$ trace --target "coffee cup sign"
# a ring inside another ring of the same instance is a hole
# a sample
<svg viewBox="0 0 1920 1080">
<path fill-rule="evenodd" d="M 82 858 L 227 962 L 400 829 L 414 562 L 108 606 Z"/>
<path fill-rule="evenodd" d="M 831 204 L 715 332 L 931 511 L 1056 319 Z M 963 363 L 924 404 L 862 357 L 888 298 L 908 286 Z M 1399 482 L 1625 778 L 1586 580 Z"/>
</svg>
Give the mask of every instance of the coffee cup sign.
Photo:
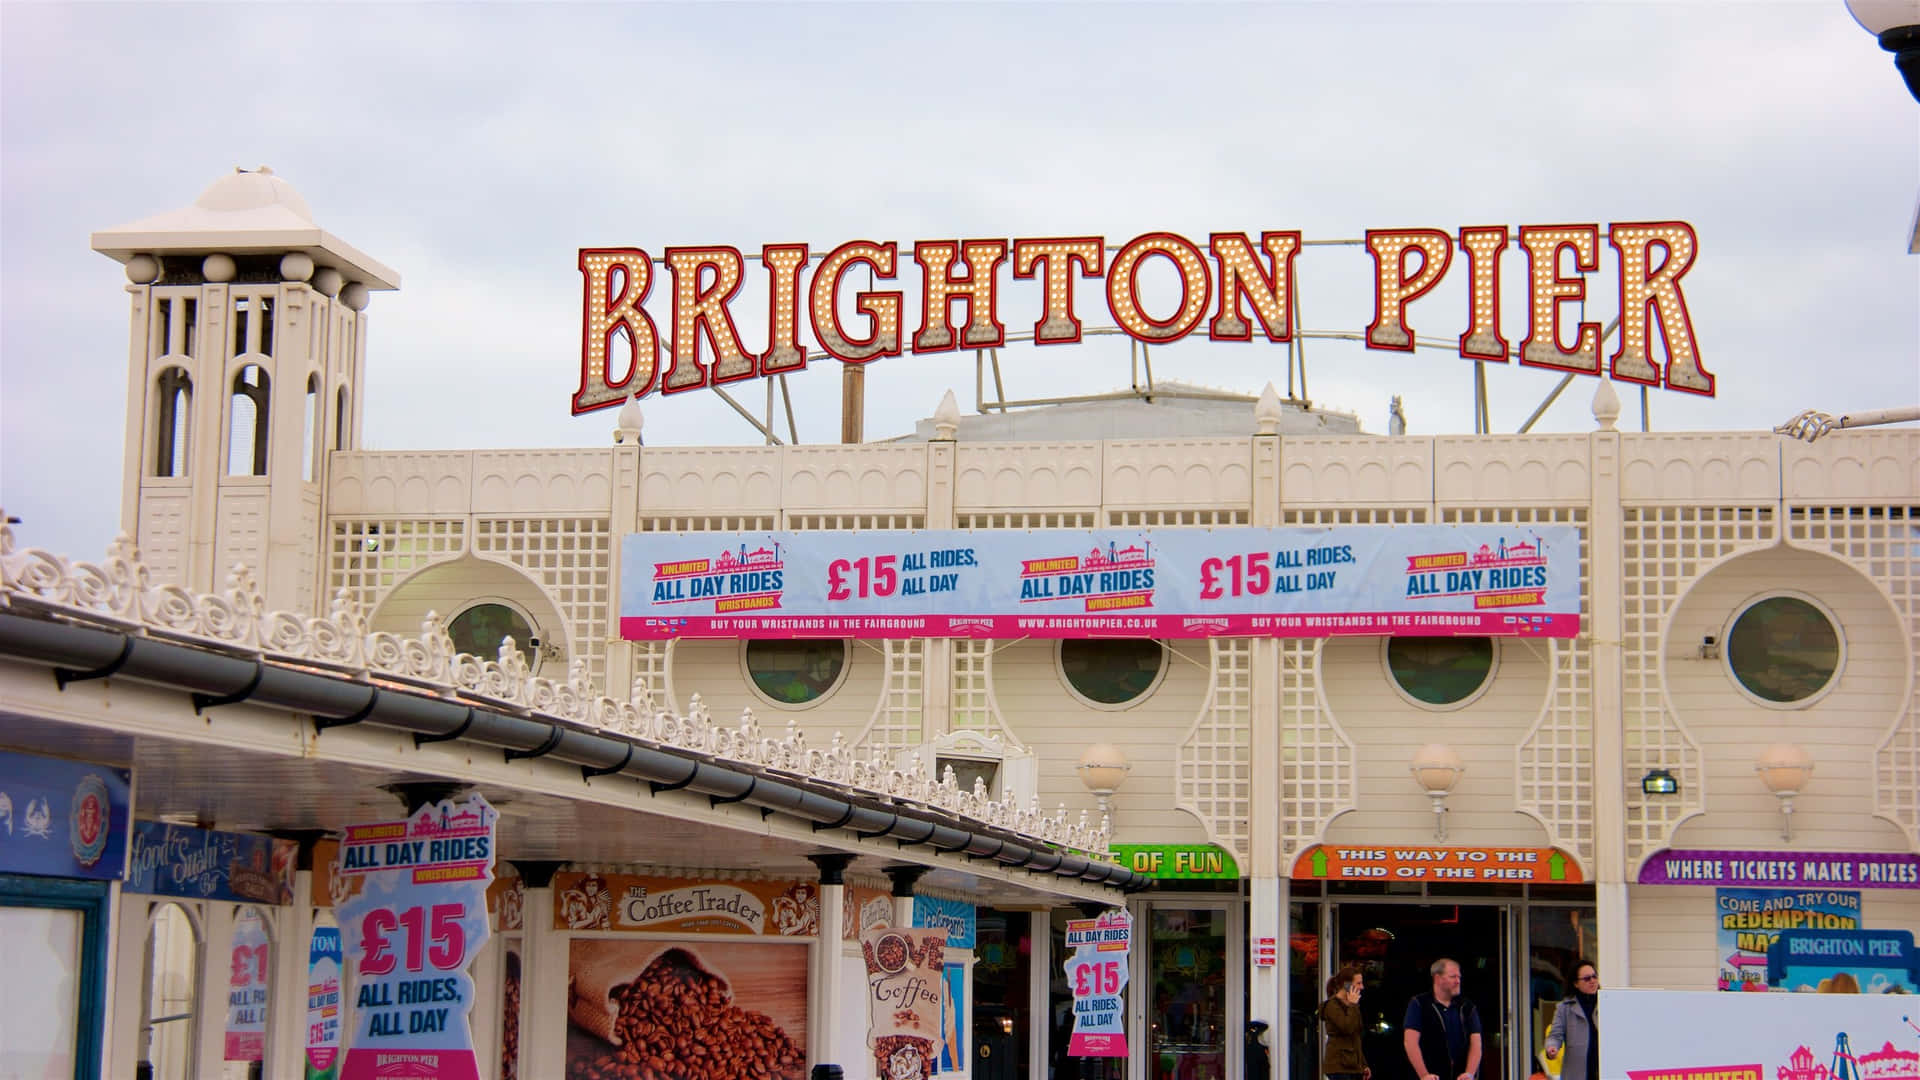
<svg viewBox="0 0 1920 1080">
<path fill-rule="evenodd" d="M 948 934 L 946 928 L 884 928 L 860 935 L 869 984 L 869 1044 L 874 1054 L 877 1073 L 885 1080 L 914 1080 L 931 1076 L 935 1070 L 943 999 L 943 966 Z"/>
</svg>

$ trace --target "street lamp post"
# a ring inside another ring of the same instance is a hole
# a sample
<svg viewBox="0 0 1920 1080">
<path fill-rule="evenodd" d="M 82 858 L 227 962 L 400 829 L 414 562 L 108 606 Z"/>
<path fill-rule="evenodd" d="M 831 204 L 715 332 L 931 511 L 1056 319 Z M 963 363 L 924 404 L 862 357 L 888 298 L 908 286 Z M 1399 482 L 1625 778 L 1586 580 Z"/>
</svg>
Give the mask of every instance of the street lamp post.
<svg viewBox="0 0 1920 1080">
<path fill-rule="evenodd" d="M 1882 48 L 1894 54 L 1896 63 L 1912 96 L 1920 102 L 1920 0 L 1846 0 L 1847 9 L 1862 27 L 1876 36 Z"/>
</svg>

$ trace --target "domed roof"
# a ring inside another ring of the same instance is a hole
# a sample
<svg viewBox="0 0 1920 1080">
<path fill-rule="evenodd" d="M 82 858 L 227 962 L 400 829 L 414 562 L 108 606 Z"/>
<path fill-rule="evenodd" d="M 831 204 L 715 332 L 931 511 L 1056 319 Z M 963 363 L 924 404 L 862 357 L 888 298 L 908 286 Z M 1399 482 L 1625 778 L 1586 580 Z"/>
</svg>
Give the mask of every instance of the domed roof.
<svg viewBox="0 0 1920 1080">
<path fill-rule="evenodd" d="M 216 212 L 241 212 L 275 206 L 283 207 L 305 222 L 313 222 L 311 210 L 306 202 L 289 182 L 274 174 L 270 168 L 262 166 L 254 170 L 237 169 L 215 181 L 194 202 L 195 207 Z"/>
</svg>

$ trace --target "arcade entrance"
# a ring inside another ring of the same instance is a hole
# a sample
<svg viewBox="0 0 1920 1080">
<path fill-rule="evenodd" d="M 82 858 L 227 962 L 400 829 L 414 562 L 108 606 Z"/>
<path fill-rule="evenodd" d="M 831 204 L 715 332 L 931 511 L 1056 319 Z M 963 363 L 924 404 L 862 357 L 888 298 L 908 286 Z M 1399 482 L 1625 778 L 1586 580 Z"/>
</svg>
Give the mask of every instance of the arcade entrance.
<svg viewBox="0 0 1920 1080">
<path fill-rule="evenodd" d="M 1416 1080 L 1403 1048 L 1403 1018 L 1410 998 L 1431 989 L 1430 964 L 1441 956 L 1457 960 L 1462 972 L 1462 992 L 1478 1007 L 1485 1030 L 1480 1080 L 1509 1080 L 1507 1038 L 1510 909 L 1505 905 L 1471 905 L 1452 902 L 1409 904 L 1343 904 L 1333 909 L 1334 968 L 1353 963 L 1363 968 L 1366 988 L 1360 1004 L 1366 1021 L 1365 1053 L 1376 1080 Z"/>
</svg>

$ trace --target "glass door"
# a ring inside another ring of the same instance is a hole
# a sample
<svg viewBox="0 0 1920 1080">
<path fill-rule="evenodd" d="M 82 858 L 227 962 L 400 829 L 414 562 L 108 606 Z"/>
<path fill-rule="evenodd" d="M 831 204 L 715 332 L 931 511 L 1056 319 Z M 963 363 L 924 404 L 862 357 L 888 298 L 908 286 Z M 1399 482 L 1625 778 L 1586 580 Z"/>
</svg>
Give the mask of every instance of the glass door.
<svg viewBox="0 0 1920 1080">
<path fill-rule="evenodd" d="M 1421 903 L 1341 903 L 1334 907 L 1331 971 L 1349 963 L 1361 967 L 1365 983 L 1361 1006 L 1366 1031 L 1362 1046 L 1374 1080 L 1415 1080 L 1403 1043 L 1404 1021 L 1411 998 L 1432 989 L 1431 965 L 1440 958 L 1452 959 L 1461 966 L 1462 994 L 1473 1002 L 1484 1024 L 1480 1080 L 1508 1080 L 1512 1077 L 1511 1046 L 1506 1036 L 1510 985 L 1511 930 L 1507 906 L 1425 902 Z"/>
<path fill-rule="evenodd" d="M 1143 1022 L 1136 1025 L 1145 1048 L 1143 1080 L 1223 1080 L 1240 1075 L 1238 1059 L 1243 1008 L 1242 968 L 1244 963 L 1238 906 L 1225 903 L 1168 901 L 1150 904 L 1136 923 L 1136 939 L 1143 942 L 1142 966 L 1136 967 L 1135 985 L 1142 988 Z"/>
</svg>

